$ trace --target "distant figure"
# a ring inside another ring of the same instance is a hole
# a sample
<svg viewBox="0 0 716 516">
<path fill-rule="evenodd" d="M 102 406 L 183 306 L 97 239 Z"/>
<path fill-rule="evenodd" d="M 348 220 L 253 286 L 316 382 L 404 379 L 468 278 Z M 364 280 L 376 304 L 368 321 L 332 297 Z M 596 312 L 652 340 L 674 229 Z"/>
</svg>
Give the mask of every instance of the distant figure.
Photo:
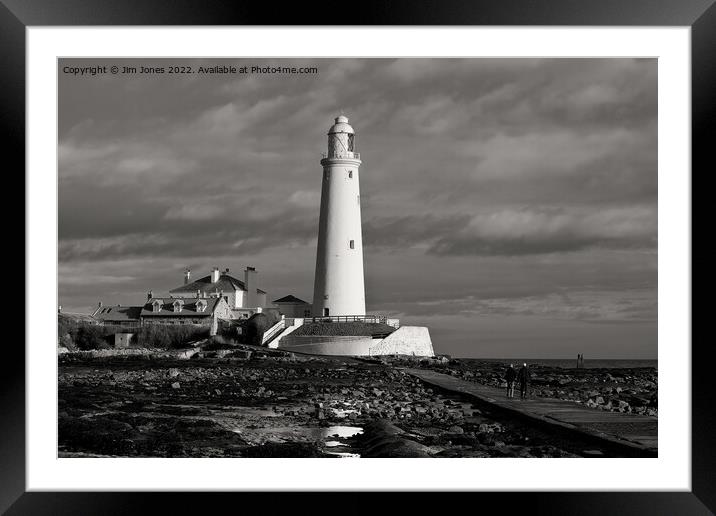
<svg viewBox="0 0 716 516">
<path fill-rule="evenodd" d="M 505 374 L 505 379 L 507 383 L 507 398 L 514 398 L 514 383 L 517 376 L 517 373 L 514 368 L 514 364 L 510 364 L 510 365 Z"/>
<path fill-rule="evenodd" d="M 529 379 L 529 374 L 526 363 L 523 363 L 523 365 L 520 369 L 517 374 L 517 380 L 520 385 L 520 389 L 521 399 L 524 399 L 526 396 L 528 387 Z"/>
<path fill-rule="evenodd" d="M 577 361 L 577 368 L 583 368 L 584 366 L 584 361 L 583 354 L 578 354 Z"/>
</svg>

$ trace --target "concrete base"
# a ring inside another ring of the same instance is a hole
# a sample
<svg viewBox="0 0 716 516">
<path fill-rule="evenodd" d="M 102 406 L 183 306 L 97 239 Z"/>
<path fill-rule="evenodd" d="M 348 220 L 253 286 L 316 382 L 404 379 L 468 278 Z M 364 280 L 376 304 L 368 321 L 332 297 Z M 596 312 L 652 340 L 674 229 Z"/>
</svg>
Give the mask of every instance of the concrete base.
<svg viewBox="0 0 716 516">
<path fill-rule="evenodd" d="M 329 337 L 315 336 L 295 336 L 288 334 L 281 338 L 277 345 L 278 349 L 318 355 L 349 356 L 407 355 L 416 356 L 434 356 L 433 348 L 428 329 L 424 327 L 403 326 L 383 339 L 374 339 L 367 337 L 333 336 Z"/>
</svg>

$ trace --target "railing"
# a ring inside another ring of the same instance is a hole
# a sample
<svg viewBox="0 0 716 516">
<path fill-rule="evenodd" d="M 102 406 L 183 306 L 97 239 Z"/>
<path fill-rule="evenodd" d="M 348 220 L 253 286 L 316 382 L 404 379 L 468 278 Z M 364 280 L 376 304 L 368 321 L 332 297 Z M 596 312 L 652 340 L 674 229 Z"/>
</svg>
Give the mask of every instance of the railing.
<svg viewBox="0 0 716 516">
<path fill-rule="evenodd" d="M 282 319 L 273 326 L 265 331 L 262 338 L 262 345 L 266 345 L 275 336 L 285 329 L 285 320 Z"/>
<path fill-rule="evenodd" d="M 342 158 L 355 159 L 360 159 L 360 153 L 356 152 L 346 152 L 344 156 L 337 156 L 333 155 L 329 157 L 338 159 Z M 322 152 L 321 155 L 323 159 L 329 158 L 328 153 L 327 152 Z"/>
<path fill-rule="evenodd" d="M 387 323 L 387 316 L 381 315 L 345 315 L 343 316 L 329 316 L 307 317 L 303 318 L 305 323 L 329 322 L 355 322 L 378 323 Z"/>
</svg>

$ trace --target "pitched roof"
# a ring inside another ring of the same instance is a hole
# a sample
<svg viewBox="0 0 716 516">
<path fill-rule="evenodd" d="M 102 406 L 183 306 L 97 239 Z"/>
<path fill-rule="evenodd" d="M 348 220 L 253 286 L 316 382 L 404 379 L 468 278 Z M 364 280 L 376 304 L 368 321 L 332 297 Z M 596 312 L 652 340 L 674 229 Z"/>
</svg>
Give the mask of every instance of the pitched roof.
<svg viewBox="0 0 716 516">
<path fill-rule="evenodd" d="M 94 314 L 94 318 L 100 320 L 107 322 L 116 321 L 128 321 L 139 320 L 140 313 L 143 307 L 139 306 L 107 306 L 101 308 Z"/>
<path fill-rule="evenodd" d="M 217 282 L 211 283 L 211 275 L 208 275 L 188 284 L 177 287 L 169 291 L 171 293 L 178 293 L 189 292 L 193 294 L 198 290 L 202 292 L 209 293 L 222 290 L 227 293 L 231 291 L 247 291 L 245 283 L 238 279 L 222 272 Z M 266 292 L 257 288 L 257 293 L 266 294 Z"/>
<path fill-rule="evenodd" d="M 207 317 L 211 316 L 215 309 L 221 298 L 151 298 L 141 309 L 141 317 L 148 317 L 158 316 L 165 317 L 169 316 L 174 317 Z M 197 311 L 196 305 L 200 299 L 208 303 L 204 312 Z M 177 301 L 183 301 L 183 307 L 181 312 L 174 312 L 173 304 Z M 158 300 L 161 304 L 161 308 L 159 312 L 153 312 L 153 303 Z"/>
<path fill-rule="evenodd" d="M 304 304 L 308 304 L 307 302 L 300 299 L 292 295 L 288 295 L 273 301 L 275 303 L 285 303 Z"/>
</svg>

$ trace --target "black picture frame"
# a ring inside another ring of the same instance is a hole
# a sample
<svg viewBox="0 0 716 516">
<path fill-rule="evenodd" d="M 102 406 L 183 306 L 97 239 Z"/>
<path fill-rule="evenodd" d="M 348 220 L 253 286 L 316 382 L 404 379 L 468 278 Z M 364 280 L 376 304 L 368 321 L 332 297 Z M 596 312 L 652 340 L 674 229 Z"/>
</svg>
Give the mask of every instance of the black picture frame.
<svg viewBox="0 0 716 516">
<path fill-rule="evenodd" d="M 407 0 L 364 0 L 340 11 L 335 2 L 281 3 L 213 0 L 196 1 L 128 0 L 0 0 L 0 115 L 6 164 L 16 163 L 5 176 L 18 181 L 16 192 L 25 191 L 20 170 L 25 170 L 25 29 L 30 26 L 153 25 L 458 25 L 691 26 L 692 118 L 692 192 L 696 168 L 704 177 L 714 168 L 707 160 L 716 137 L 716 0 L 430 0 L 418 2 Z M 51 493 L 25 492 L 25 349 L 7 342 L 3 349 L 0 400 L 0 510 L 12 514 L 123 514 L 147 511 L 158 503 L 164 513 L 204 512 L 211 507 L 264 504 L 270 499 L 271 513 L 278 512 L 276 497 L 265 493 Z M 701 340 L 692 345 L 692 488 L 691 492 L 485 493 L 452 494 L 448 506 L 456 510 L 464 503 L 471 512 L 492 501 L 515 510 L 528 510 L 533 514 L 710 514 L 716 511 L 716 438 L 716 397 L 710 385 L 710 340 Z M 313 512 L 327 510 L 359 514 L 390 506 L 383 493 L 344 494 L 338 507 L 310 493 L 294 493 L 284 496 L 280 502 L 294 510 L 304 504 Z M 434 501 L 444 511 L 447 500 L 436 501 L 422 492 L 400 497 L 400 512 L 429 508 Z M 668 344 L 691 346 L 691 342 Z"/>
</svg>

